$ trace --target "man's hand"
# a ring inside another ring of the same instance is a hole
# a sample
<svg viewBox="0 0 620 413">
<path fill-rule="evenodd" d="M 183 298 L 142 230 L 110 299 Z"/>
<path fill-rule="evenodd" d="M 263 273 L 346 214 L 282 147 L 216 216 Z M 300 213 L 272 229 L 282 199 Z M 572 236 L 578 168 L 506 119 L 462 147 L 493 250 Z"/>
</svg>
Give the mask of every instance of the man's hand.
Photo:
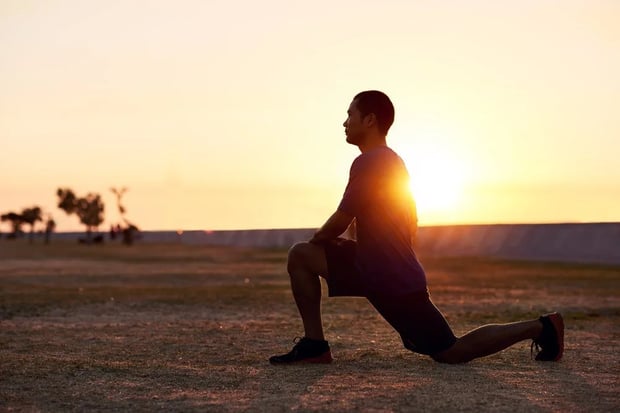
<svg viewBox="0 0 620 413">
<path fill-rule="evenodd" d="M 336 238 L 342 234 L 348 227 L 352 221 L 353 217 L 339 210 L 337 210 L 314 235 L 312 239 L 308 242 L 315 244 L 323 244 Z"/>
</svg>

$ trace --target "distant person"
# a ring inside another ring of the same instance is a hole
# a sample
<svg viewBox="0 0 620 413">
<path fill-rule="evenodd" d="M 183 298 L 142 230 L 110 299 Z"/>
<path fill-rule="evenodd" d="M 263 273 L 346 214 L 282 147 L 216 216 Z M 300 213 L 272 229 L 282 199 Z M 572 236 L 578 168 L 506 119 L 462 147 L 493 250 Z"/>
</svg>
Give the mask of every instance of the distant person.
<svg viewBox="0 0 620 413">
<path fill-rule="evenodd" d="M 522 340 L 532 339 L 537 351 L 536 361 L 557 361 L 562 357 L 564 329 L 562 316 L 558 313 L 544 315 L 537 319 L 506 324 L 493 324 L 480 327 L 460 337 L 456 337 L 442 314 L 430 300 L 425 273 L 412 247 L 411 238 L 416 226 L 415 209 L 408 187 L 409 175 L 401 158 L 386 145 L 386 136 L 394 118 L 394 108 L 388 96 L 378 91 L 364 91 L 355 96 L 348 109 L 348 116 L 344 125 L 347 143 L 358 146 L 361 152 L 351 166 L 349 180 L 338 208 L 309 241 L 296 244 L 289 251 L 287 267 L 290 277 L 291 287 L 303 324 L 305 336 L 299 340 L 289 353 L 269 358 L 271 364 L 309 363 L 330 363 L 332 359 L 330 347 L 324 336 L 321 317 L 321 286 L 319 276 L 326 278 L 330 296 L 361 296 L 366 298 L 400 335 L 405 347 L 412 351 L 429 356 L 441 363 L 462 363 L 498 352 Z M 340 238 L 353 219 L 357 221 L 357 241 Z"/>
<path fill-rule="evenodd" d="M 45 244 L 50 244 L 51 234 L 54 232 L 56 225 L 55 221 L 50 217 L 49 217 L 46 222 L 44 240 Z"/>
<path fill-rule="evenodd" d="M 127 222 L 127 227 L 122 230 L 123 238 L 123 243 L 126 245 L 132 245 L 137 237 L 138 237 L 139 231 L 138 227 L 131 223 Z"/>
</svg>

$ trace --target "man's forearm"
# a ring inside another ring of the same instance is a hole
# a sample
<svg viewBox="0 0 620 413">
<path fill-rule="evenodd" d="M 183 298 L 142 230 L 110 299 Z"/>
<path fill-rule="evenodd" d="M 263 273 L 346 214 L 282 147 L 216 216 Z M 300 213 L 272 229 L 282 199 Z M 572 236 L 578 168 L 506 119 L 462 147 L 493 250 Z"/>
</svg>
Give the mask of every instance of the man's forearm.
<svg viewBox="0 0 620 413">
<path fill-rule="evenodd" d="M 314 235 L 309 242 L 316 244 L 321 244 L 334 239 L 341 235 L 349 226 L 353 218 L 344 212 L 337 210 Z"/>
</svg>

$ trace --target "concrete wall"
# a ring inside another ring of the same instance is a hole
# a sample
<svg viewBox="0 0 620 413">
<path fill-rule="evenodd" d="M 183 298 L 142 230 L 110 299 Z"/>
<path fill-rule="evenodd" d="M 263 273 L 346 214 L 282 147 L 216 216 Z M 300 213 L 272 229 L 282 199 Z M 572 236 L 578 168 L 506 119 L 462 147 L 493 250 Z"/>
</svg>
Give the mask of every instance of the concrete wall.
<svg viewBox="0 0 620 413">
<path fill-rule="evenodd" d="M 592 223 L 590 224 L 538 224 L 441 226 L 420 228 L 419 237 L 419 248 L 422 254 L 438 256 L 481 256 L 514 259 L 585 263 L 620 264 L 620 223 Z"/>
<path fill-rule="evenodd" d="M 420 227 L 416 249 L 421 256 L 438 256 L 448 257 L 471 256 L 492 257 L 523 260 L 534 260 L 579 263 L 594 263 L 620 265 L 620 223 L 589 223 L 585 224 L 561 224 L 469 225 Z M 210 231 L 159 232 L 151 231 L 143 232 L 141 242 L 153 242 L 275 248 L 288 248 L 296 242 L 307 240 L 313 235 L 315 229 L 273 229 L 265 230 Z M 54 235 L 60 238 L 76 238 L 82 234 L 67 233 Z"/>
<path fill-rule="evenodd" d="M 309 239 L 315 231 L 314 229 L 266 229 L 264 230 L 243 230 L 221 231 L 194 231 L 172 232 L 144 232 L 142 235 L 142 242 L 168 242 L 188 244 L 219 245 L 228 246 L 255 247 L 278 248 L 289 247 L 297 242 Z"/>
</svg>

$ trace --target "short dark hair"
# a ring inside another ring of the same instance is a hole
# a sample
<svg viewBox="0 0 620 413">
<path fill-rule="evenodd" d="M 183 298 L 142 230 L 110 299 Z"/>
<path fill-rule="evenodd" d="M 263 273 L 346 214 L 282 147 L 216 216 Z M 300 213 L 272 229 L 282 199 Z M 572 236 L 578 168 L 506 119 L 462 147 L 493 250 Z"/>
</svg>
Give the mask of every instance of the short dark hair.
<svg viewBox="0 0 620 413">
<path fill-rule="evenodd" d="M 362 118 L 371 113 L 375 114 L 380 132 L 386 135 L 394 120 L 395 111 L 392 103 L 388 96 L 384 93 L 376 90 L 369 90 L 358 93 L 353 99 L 356 103 L 356 108 L 360 111 Z"/>
</svg>

